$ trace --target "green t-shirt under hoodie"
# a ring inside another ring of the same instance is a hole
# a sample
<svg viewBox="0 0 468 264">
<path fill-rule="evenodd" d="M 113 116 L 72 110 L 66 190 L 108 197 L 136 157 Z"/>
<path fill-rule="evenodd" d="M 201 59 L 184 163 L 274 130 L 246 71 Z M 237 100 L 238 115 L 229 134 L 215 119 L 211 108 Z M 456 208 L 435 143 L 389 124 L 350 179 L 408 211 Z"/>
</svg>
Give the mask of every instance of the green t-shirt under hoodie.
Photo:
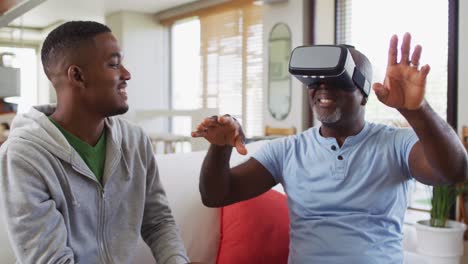
<svg viewBox="0 0 468 264">
<path fill-rule="evenodd" d="M 67 140 L 72 147 L 77 151 L 80 156 L 88 166 L 89 168 L 94 174 L 100 183 L 104 172 L 105 161 L 106 157 L 106 134 L 104 129 L 96 145 L 92 146 L 87 143 L 69 132 L 59 125 L 56 121 L 49 117 L 49 120 L 60 130 Z"/>
</svg>

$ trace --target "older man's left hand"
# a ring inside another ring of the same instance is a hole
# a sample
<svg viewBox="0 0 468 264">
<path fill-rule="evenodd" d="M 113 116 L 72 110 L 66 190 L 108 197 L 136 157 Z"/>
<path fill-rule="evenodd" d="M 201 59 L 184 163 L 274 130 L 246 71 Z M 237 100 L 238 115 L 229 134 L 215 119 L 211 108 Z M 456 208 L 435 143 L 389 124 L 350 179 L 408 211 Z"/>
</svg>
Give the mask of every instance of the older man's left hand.
<svg viewBox="0 0 468 264">
<path fill-rule="evenodd" d="M 416 45 L 412 53 L 410 61 L 411 37 L 410 33 L 405 33 L 401 47 L 401 57 L 400 62 L 397 61 L 398 53 L 397 47 L 398 45 L 398 37 L 395 35 L 391 37 L 388 58 L 388 64 L 384 83 L 374 83 L 373 88 L 379 100 L 387 106 L 403 110 L 415 110 L 420 108 L 425 103 L 424 99 L 426 82 L 426 78 L 430 70 L 430 65 L 425 65 L 419 68 L 419 63 L 421 55 L 422 49 L 421 45 Z"/>
</svg>

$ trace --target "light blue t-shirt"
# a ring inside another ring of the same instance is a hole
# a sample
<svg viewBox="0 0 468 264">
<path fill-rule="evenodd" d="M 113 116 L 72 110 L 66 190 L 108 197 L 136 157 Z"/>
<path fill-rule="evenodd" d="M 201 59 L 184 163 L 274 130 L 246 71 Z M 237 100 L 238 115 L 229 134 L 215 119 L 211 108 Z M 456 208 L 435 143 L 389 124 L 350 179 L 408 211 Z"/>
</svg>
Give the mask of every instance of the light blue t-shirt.
<svg viewBox="0 0 468 264">
<path fill-rule="evenodd" d="M 412 183 L 412 177 L 409 171 L 408 161 L 409 153 L 418 139 L 413 129 L 399 129 L 367 122 L 361 132 L 355 136 L 347 137 L 341 149 L 334 138 L 325 138 L 319 134 L 319 127 L 312 128 L 299 135 L 273 140 L 253 155 L 273 176 L 276 182 L 282 184 L 287 195 L 290 220 L 290 245 L 289 264 L 330 263 L 342 264 L 347 263 L 366 264 L 403 263 L 403 254 L 401 245 L 403 220 L 408 201 L 408 191 Z"/>
</svg>

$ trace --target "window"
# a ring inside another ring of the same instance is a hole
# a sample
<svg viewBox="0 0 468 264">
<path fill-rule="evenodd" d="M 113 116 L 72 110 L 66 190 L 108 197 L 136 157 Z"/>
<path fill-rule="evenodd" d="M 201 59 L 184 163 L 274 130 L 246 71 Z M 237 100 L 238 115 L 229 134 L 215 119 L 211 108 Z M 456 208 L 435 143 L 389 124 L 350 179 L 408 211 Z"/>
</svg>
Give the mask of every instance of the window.
<svg viewBox="0 0 468 264">
<path fill-rule="evenodd" d="M 382 82 L 385 75 L 389 42 L 391 35 L 395 34 L 399 35 L 399 44 L 401 44 L 402 37 L 405 32 L 410 32 L 412 36 L 412 46 L 419 43 L 423 48 L 421 62 L 422 66 L 427 63 L 431 66 L 431 71 L 428 77 L 426 89 L 426 99 L 442 118 L 447 119 L 448 74 L 449 24 L 449 1 L 433 0 L 416 0 L 410 1 L 400 0 L 375 1 L 371 0 L 336 0 L 336 42 L 354 45 L 359 50 L 368 56 L 374 67 L 373 82 Z M 369 98 L 366 109 L 366 120 L 373 122 L 391 124 L 401 124 L 406 122 L 402 116 L 394 109 L 387 107 L 378 101 L 373 92 Z M 410 207 L 429 211 L 432 191 L 429 187 L 416 182 L 411 196 Z M 425 12 L 418 12 L 423 8 Z"/>
<path fill-rule="evenodd" d="M 11 67 L 20 68 L 20 83 L 21 81 L 20 98 L 8 98 L 10 103 L 14 103 L 18 105 L 17 111 L 20 113 L 27 112 L 31 106 L 38 104 L 38 93 L 37 88 L 38 84 L 37 77 L 38 66 L 36 49 L 32 48 L 28 48 L 10 47 L 0 46 L 0 53 L 10 53 L 14 54 Z"/>
<path fill-rule="evenodd" d="M 262 70 L 263 42 L 262 7 L 249 2 L 244 4 L 220 8 L 212 12 L 204 11 L 194 16 L 175 21 L 171 26 L 171 95 L 172 109 L 218 108 L 221 114 L 230 114 L 240 121 L 247 136 L 261 135 L 263 131 L 262 126 L 263 100 L 263 74 Z M 179 134 L 188 134 L 190 130 L 190 119 L 173 119 L 172 132 Z"/>
<path fill-rule="evenodd" d="M 339 0 L 337 8 L 337 44 L 345 43 L 353 45 L 367 56 L 374 66 L 373 82 L 377 81 L 382 82 L 385 75 L 387 60 L 387 52 L 391 35 L 396 33 L 399 38 L 399 44 L 401 44 L 403 34 L 409 31 L 412 35 L 412 46 L 419 43 L 423 48 L 421 59 L 421 65 L 428 63 L 431 67 L 431 71 L 428 77 L 426 92 L 426 98 L 437 113 L 446 120 L 447 112 L 447 80 L 448 42 L 448 1 L 434 0 L 415 0 L 411 1 L 399 0 L 378 1 L 366 0 Z M 388 108 L 379 102 L 372 92 L 366 110 L 366 119 L 370 121 L 387 123 L 397 120 L 403 121 L 405 119 L 394 109 Z M 415 12 L 423 6 L 425 12 Z"/>
<path fill-rule="evenodd" d="M 200 78 L 201 78 L 200 65 L 200 45 L 199 41 L 193 41 L 200 39 L 200 21 L 196 18 L 189 19 L 176 22 L 171 28 L 171 108 L 179 110 L 199 109 L 203 107 L 202 102 L 202 92 Z M 189 135 L 192 129 L 190 117 L 172 117 L 172 132 L 176 134 L 185 135 Z"/>
</svg>

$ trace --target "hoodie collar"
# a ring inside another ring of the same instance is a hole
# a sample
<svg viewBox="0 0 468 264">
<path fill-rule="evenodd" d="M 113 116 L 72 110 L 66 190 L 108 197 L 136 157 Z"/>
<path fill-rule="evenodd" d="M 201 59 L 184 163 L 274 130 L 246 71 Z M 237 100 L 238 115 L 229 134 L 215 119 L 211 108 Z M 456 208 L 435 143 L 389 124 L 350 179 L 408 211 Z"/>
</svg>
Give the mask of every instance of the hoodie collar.
<svg viewBox="0 0 468 264">
<path fill-rule="evenodd" d="M 48 116 L 52 114 L 56 109 L 56 105 L 43 105 L 32 107 L 28 113 L 17 115 L 13 121 L 9 138 L 21 138 L 25 140 L 31 141 L 40 145 L 59 158 L 69 163 L 76 169 L 82 173 L 93 178 L 94 176 L 85 163 L 78 154 L 68 142 L 60 130 L 49 120 Z M 105 121 L 107 141 L 107 149 L 106 166 L 104 174 L 107 174 L 107 170 L 113 170 L 121 157 L 122 134 L 119 128 L 119 124 L 114 117 L 107 117 Z"/>
<path fill-rule="evenodd" d="M 44 105 L 42 106 L 36 106 L 31 108 L 30 111 L 24 114 L 17 115 L 13 120 L 9 137 L 12 138 L 20 138 L 37 143 L 60 158 L 66 161 L 71 161 L 71 157 L 72 148 L 66 139 L 56 126 L 52 124 L 48 118 L 55 110 L 55 105 Z"/>
</svg>

